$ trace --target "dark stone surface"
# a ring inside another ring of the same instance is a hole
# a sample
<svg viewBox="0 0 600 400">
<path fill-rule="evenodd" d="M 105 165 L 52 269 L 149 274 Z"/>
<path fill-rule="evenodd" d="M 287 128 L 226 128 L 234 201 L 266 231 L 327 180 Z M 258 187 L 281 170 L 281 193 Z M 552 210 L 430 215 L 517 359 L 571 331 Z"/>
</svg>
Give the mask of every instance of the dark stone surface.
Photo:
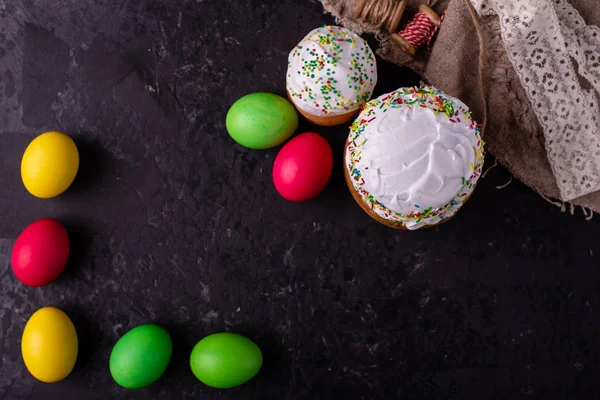
<svg viewBox="0 0 600 400">
<path fill-rule="evenodd" d="M 497 191 L 510 177 L 500 166 L 489 173 L 458 217 L 437 229 L 399 233 L 376 223 L 360 210 L 344 185 L 341 165 L 346 128 L 322 129 L 303 124 L 300 130 L 317 130 L 330 141 L 337 161 L 332 180 L 322 196 L 303 204 L 286 203 L 274 190 L 270 175 L 277 149 L 255 152 L 236 145 L 226 134 L 224 122 L 227 109 L 239 96 L 259 90 L 284 94 L 287 53 L 309 30 L 330 20 L 316 0 L 248 1 L 223 0 L 172 1 L 0 0 L 0 217 L 0 399 L 196 398 L 201 399 L 443 399 L 592 398 L 597 397 L 600 350 L 598 241 L 600 221 L 563 213 L 517 182 Z M 20 338 L 26 320 L 38 307 L 57 305 L 73 318 L 81 343 L 77 366 L 66 381 L 49 385 L 35 381 L 26 370 L 20 355 Z M 264 370 L 247 385 L 227 391 L 211 390 L 195 380 L 187 364 L 191 347 L 205 335 L 225 330 L 243 333 L 260 344 L 265 356 Z M 61 219 L 70 231 L 74 252 L 66 272 L 50 286 L 33 290 L 18 283 L 10 268 L 10 251 L 15 237 L 30 221 L 49 216 Z M 116 340 L 129 329 L 150 321 L 167 327 L 175 342 L 174 357 L 165 376 L 147 389 L 126 392 L 111 380 L 107 359 Z M 58 198 L 44 201 L 33 198 L 23 189 L 19 173 L 20 158 L 29 140 L 45 130 L 61 130 L 73 136 L 80 147 L 82 167 L 73 188 Z M 377 95 L 417 81 L 413 74 L 380 61 Z"/>
</svg>

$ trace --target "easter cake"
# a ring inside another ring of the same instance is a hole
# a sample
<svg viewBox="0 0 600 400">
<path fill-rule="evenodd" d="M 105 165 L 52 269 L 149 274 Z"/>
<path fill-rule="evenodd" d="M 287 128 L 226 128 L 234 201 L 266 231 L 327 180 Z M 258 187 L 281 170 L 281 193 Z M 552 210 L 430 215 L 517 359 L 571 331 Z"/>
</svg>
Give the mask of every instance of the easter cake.
<svg viewBox="0 0 600 400">
<path fill-rule="evenodd" d="M 453 217 L 471 195 L 481 174 L 484 158 L 484 144 L 480 135 L 480 125 L 475 122 L 469 109 L 459 100 L 445 94 L 433 87 L 400 88 L 367 103 L 351 127 L 345 149 L 345 178 L 351 193 L 363 210 L 376 220 L 390 227 L 398 229 L 413 230 L 437 225 Z"/>
<path fill-rule="evenodd" d="M 302 115 L 313 123 L 324 126 L 338 125 L 354 119 L 362 106 L 370 99 L 377 80 L 377 72 L 375 58 L 366 41 L 350 30 L 336 26 L 323 26 L 310 32 L 289 54 L 286 85 L 288 96 Z"/>
</svg>

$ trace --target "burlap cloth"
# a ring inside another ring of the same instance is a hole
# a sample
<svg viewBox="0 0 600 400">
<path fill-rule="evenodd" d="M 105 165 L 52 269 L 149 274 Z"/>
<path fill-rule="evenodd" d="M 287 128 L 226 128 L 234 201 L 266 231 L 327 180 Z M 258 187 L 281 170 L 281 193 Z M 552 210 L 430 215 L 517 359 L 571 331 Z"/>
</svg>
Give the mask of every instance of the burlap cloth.
<svg viewBox="0 0 600 400">
<path fill-rule="evenodd" d="M 381 46 L 376 52 L 383 58 L 398 65 L 409 67 L 422 75 L 424 80 L 451 95 L 460 98 L 472 109 L 477 119 L 487 121 L 484 134 L 487 150 L 518 179 L 533 189 L 547 200 L 565 210 L 567 203 L 552 200 L 560 199 L 559 190 L 546 154 L 543 133 L 526 95 L 513 68 L 508 59 L 500 35 L 500 28 L 497 16 L 481 17 L 476 14 L 468 0 L 441 0 L 433 3 L 432 8 L 440 14 L 445 10 L 445 18 L 429 52 L 422 49 L 411 59 L 395 43 L 387 33 L 356 20 L 354 15 L 360 0 L 322 0 L 324 8 L 338 19 L 339 23 L 360 33 L 366 32 L 376 34 Z M 571 4 L 579 11 L 588 24 L 600 24 L 600 9 L 595 0 L 571 0 Z M 575 205 L 584 207 L 584 214 L 590 216 L 585 208 L 600 212 L 600 192 L 595 192 L 570 201 L 572 214 Z M 424 1 L 409 0 L 403 19 L 403 23 L 414 14 Z"/>
</svg>

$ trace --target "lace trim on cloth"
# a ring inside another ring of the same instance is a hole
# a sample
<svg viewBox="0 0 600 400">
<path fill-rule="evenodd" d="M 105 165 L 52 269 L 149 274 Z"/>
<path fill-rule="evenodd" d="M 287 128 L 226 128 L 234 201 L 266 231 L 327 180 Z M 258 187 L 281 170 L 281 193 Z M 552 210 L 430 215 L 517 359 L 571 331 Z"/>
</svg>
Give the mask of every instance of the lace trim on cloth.
<svg viewBox="0 0 600 400">
<path fill-rule="evenodd" d="M 563 202 L 600 190 L 600 119 L 597 94 L 600 90 L 600 30 L 598 26 L 587 25 L 579 13 L 565 0 L 470 0 L 479 15 L 498 15 L 502 39 L 510 61 L 516 72 L 544 132 L 546 150 Z"/>
</svg>

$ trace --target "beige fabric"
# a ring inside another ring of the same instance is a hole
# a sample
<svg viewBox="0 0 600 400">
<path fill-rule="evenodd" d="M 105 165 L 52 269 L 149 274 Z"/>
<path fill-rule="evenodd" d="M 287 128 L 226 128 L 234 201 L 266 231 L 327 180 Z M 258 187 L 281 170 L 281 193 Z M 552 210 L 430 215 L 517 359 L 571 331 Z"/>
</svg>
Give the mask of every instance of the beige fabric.
<svg viewBox="0 0 600 400">
<path fill-rule="evenodd" d="M 446 10 L 445 19 L 431 47 L 431 54 L 421 49 L 413 60 L 397 47 L 387 33 L 378 31 L 372 26 L 364 25 L 354 19 L 354 13 L 360 0 L 322 0 L 325 9 L 334 15 L 342 25 L 351 27 L 359 33 L 376 33 L 381 45 L 377 53 L 385 59 L 399 65 L 406 65 L 422 75 L 426 81 L 453 96 L 460 98 L 472 109 L 477 119 L 484 121 L 484 95 L 489 109 L 484 137 L 487 144 L 487 151 L 492 154 L 520 180 L 544 196 L 556 199 L 560 198 L 560 193 L 546 154 L 543 133 L 530 106 L 526 95 L 508 59 L 501 40 L 499 24 L 496 16 L 478 17 L 471 13 L 469 0 L 442 0 L 434 2 L 432 8 L 440 13 Z M 571 0 L 571 4 L 580 12 L 588 24 L 600 24 L 600 8 L 594 6 L 595 0 Z M 570 202 L 600 212 L 600 191 L 575 199 Z M 474 23 L 479 23 L 483 37 L 483 68 L 481 78 L 484 86 L 483 95 L 478 86 L 480 77 L 478 65 L 480 43 Z M 423 1 L 409 0 L 403 21 L 412 16 Z"/>
</svg>

